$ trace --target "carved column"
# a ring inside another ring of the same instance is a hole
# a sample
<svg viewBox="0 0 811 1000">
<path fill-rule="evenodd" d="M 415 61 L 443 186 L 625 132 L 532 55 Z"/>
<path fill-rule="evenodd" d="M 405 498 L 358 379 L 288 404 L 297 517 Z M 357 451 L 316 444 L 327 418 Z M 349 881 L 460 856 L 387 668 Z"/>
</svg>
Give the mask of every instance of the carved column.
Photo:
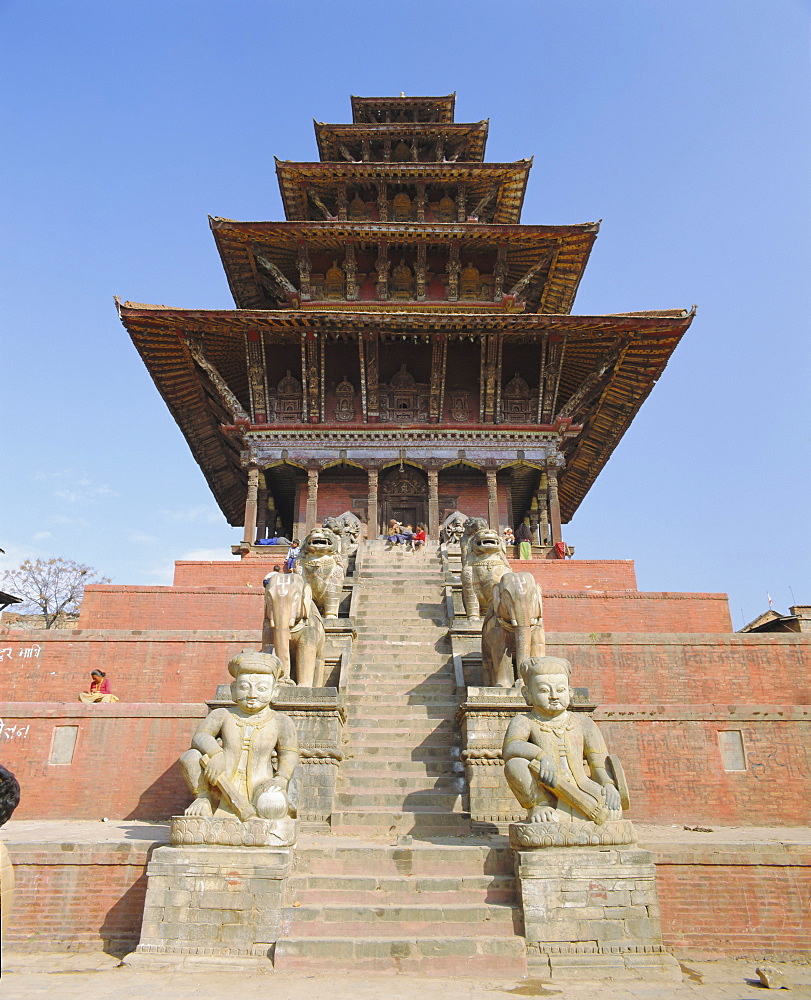
<svg viewBox="0 0 811 1000">
<path fill-rule="evenodd" d="M 311 267 L 307 247 L 304 243 L 300 243 L 298 250 L 298 267 L 300 282 L 300 292 L 302 300 L 309 300 L 311 296 L 310 278 L 311 272 Z"/>
<path fill-rule="evenodd" d="M 457 188 L 457 194 L 456 198 L 457 208 L 457 222 L 462 223 L 466 222 L 466 194 L 465 185 L 460 183 Z"/>
<path fill-rule="evenodd" d="M 420 222 L 425 222 L 425 200 L 426 186 L 424 181 L 419 181 L 417 185 L 416 207 L 417 221 Z"/>
<path fill-rule="evenodd" d="M 378 253 L 376 265 L 377 275 L 377 296 L 379 300 L 388 300 L 388 295 L 389 262 L 388 257 L 388 249 L 386 241 L 380 241 L 378 248 Z"/>
<path fill-rule="evenodd" d="M 447 295 L 448 301 L 458 301 L 458 286 L 459 276 L 461 269 L 459 246 L 457 242 L 453 242 L 450 248 L 450 252 L 447 267 Z"/>
<path fill-rule="evenodd" d="M 367 512 L 368 536 L 370 539 L 378 537 L 379 532 L 378 493 L 378 470 L 375 468 L 368 468 L 368 497 Z"/>
<path fill-rule="evenodd" d="M 370 143 L 368 139 L 363 139 L 361 144 L 362 152 L 362 162 L 369 162 L 371 158 L 370 147 Z"/>
<path fill-rule="evenodd" d="M 355 249 L 354 244 L 347 242 L 344 263 L 344 270 L 346 278 L 346 296 L 347 300 L 356 300 L 358 297 L 357 272 L 357 266 Z"/>
<path fill-rule="evenodd" d="M 438 481 L 438 470 L 434 468 L 427 469 L 428 481 L 428 534 L 430 538 L 439 538 L 439 504 Z"/>
<path fill-rule="evenodd" d="M 558 489 L 558 470 L 555 468 L 548 468 L 548 482 L 549 514 L 551 525 L 551 539 L 553 545 L 562 542 L 561 522 Z"/>
<path fill-rule="evenodd" d="M 539 538 L 538 530 L 539 528 L 539 507 L 537 497 L 533 497 L 529 514 L 531 531 L 532 531 L 533 541 L 534 545 Z"/>
<path fill-rule="evenodd" d="M 311 468 L 307 470 L 308 478 L 308 492 L 306 508 L 305 533 L 308 533 L 315 528 L 318 522 L 317 517 L 318 484 L 319 474 L 317 468 Z"/>
<path fill-rule="evenodd" d="M 337 194 L 338 218 L 339 221 L 347 221 L 347 190 L 345 182 L 339 183 Z"/>
<path fill-rule="evenodd" d="M 367 409 L 368 421 L 375 423 L 379 421 L 379 395 L 378 390 L 379 380 L 378 357 L 378 333 L 371 333 L 365 343 L 366 377 Z"/>
<path fill-rule="evenodd" d="M 267 413 L 265 371 L 263 343 L 259 331 L 248 331 L 245 337 L 245 344 L 248 368 L 252 415 L 254 423 L 263 424 L 267 422 Z"/>
<path fill-rule="evenodd" d="M 416 281 L 417 297 L 417 301 L 424 301 L 426 297 L 426 245 L 420 242 L 417 246 L 417 252 L 415 272 Z"/>
<path fill-rule="evenodd" d="M 429 395 L 429 423 L 441 423 L 444 398 L 448 343 L 446 334 L 435 334 L 432 340 L 432 350 Z"/>
<path fill-rule="evenodd" d="M 384 222 L 388 221 L 388 213 L 387 186 L 385 181 L 378 181 L 377 188 L 377 200 L 379 221 Z"/>
<path fill-rule="evenodd" d="M 548 476 L 546 472 L 542 472 L 537 497 L 538 501 L 539 517 L 540 544 L 544 545 L 548 544 L 549 538 L 549 516 L 548 493 Z"/>
<path fill-rule="evenodd" d="M 305 397 L 306 419 L 313 423 L 318 423 L 320 414 L 320 406 L 321 384 L 319 358 L 319 340 L 317 335 L 310 330 L 304 338 L 306 378 L 304 382 L 305 388 Z"/>
<path fill-rule="evenodd" d="M 248 468 L 248 482 L 245 508 L 243 542 L 248 545 L 253 544 L 256 532 L 257 522 L 257 506 L 259 479 L 259 470 L 257 466 L 251 464 Z"/>
<path fill-rule="evenodd" d="M 256 540 L 264 539 L 267 535 L 267 503 L 268 491 L 264 486 L 259 486 L 257 493 L 257 511 L 256 534 Z"/>
<path fill-rule="evenodd" d="M 497 260 L 494 275 L 494 301 L 500 302 L 504 293 L 504 283 L 507 271 L 507 250 L 505 245 L 501 244 L 498 248 Z"/>
<path fill-rule="evenodd" d="M 489 524 L 492 529 L 497 531 L 499 527 L 498 506 L 497 485 L 496 470 L 492 468 L 487 468 L 486 473 L 488 500 L 488 518 Z"/>
</svg>

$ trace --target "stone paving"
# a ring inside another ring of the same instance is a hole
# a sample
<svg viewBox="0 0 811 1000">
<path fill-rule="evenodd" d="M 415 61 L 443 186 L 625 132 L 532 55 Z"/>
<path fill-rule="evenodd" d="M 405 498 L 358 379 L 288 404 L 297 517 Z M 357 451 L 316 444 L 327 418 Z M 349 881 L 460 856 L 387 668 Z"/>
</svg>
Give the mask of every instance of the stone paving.
<svg viewBox="0 0 811 1000">
<path fill-rule="evenodd" d="M 521 980 L 400 975 L 327 971 L 319 974 L 197 970 L 146 971 L 116 966 L 116 959 L 97 955 L 39 955 L 6 953 L 0 993 L 4 1000 L 27 1000 L 55 996 L 62 1000 L 230 1000 L 237 994 L 241 1000 L 272 997 L 287 1000 L 311 1000 L 327 992 L 331 1000 L 375 1000 L 382 995 L 391 1000 L 507 1000 L 511 997 L 556 997 L 560 1000 L 741 1000 L 758 1000 L 768 995 L 755 976 L 755 961 L 683 962 L 683 982 L 605 981 L 553 982 L 529 978 Z M 793 986 L 789 992 L 771 994 L 778 997 L 811 998 L 811 965 L 772 963 L 786 975 Z"/>
</svg>

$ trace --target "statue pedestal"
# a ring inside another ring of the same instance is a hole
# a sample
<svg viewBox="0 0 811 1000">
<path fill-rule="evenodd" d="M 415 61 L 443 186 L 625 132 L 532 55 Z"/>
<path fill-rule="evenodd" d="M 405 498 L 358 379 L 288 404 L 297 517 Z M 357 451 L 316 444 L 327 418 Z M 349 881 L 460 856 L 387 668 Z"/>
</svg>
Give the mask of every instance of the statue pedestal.
<svg viewBox="0 0 811 1000">
<path fill-rule="evenodd" d="M 140 942 L 137 949 L 126 960 L 127 964 L 156 966 L 186 962 L 233 962 L 249 965 L 267 965 L 271 962 L 279 932 L 284 885 L 291 867 L 292 847 L 233 847 L 200 845 L 160 847 L 154 851 L 147 869 L 148 882 Z"/>
<path fill-rule="evenodd" d="M 534 839 L 520 834 L 515 828 L 532 828 L 536 824 L 513 824 L 510 829 L 523 910 L 529 974 L 559 978 L 661 978 L 681 980 L 678 963 L 663 950 L 652 854 L 634 846 L 596 847 L 565 846 L 516 848 L 516 843 Z"/>
</svg>

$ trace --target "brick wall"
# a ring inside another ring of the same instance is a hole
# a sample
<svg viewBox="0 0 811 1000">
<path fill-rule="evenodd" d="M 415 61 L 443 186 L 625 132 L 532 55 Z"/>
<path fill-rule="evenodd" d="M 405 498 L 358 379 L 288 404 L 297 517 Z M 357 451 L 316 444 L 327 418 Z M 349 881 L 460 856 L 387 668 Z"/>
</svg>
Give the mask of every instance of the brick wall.
<svg viewBox="0 0 811 1000">
<path fill-rule="evenodd" d="M 151 845 L 147 843 L 114 842 L 106 844 L 69 843 L 9 846 L 15 870 L 15 907 L 4 943 L 17 951 L 95 951 L 101 948 L 113 954 L 123 955 L 134 949 L 139 939 L 147 880 L 145 870 Z"/>
<path fill-rule="evenodd" d="M 811 825 L 811 707 L 687 705 L 670 706 L 601 706 L 594 714 L 611 752 L 617 754 L 625 770 L 631 794 L 630 819 L 640 822 L 696 825 L 795 826 Z M 718 735 L 725 731 L 741 734 L 744 770 L 725 770 Z"/>
<path fill-rule="evenodd" d="M 218 589 L 261 588 L 263 579 L 276 563 L 282 563 L 287 554 L 287 545 L 262 547 L 262 556 L 251 556 L 244 559 L 234 559 L 219 561 L 176 561 L 172 586 L 184 589 L 203 587 L 210 587 Z M 86 592 L 92 592 L 92 587 L 87 587 Z"/>
<path fill-rule="evenodd" d="M 811 949 L 811 854 L 804 850 L 739 844 L 688 850 L 654 844 L 646 846 L 654 851 L 664 945 L 680 956 L 718 954 L 759 958 L 765 955 L 808 954 Z M 3 831 L 15 867 L 16 885 L 15 909 L 6 940 L 13 949 L 33 951 L 90 951 L 102 948 L 120 956 L 134 949 L 139 939 L 146 884 L 145 870 L 151 845 L 144 841 L 92 844 L 71 843 L 15 844 L 10 827 Z"/>
<path fill-rule="evenodd" d="M 811 634 L 687 634 L 559 633 L 547 631 L 547 649 L 551 655 L 563 655 L 572 660 L 575 686 L 588 688 L 591 700 L 598 704 L 679 704 L 694 692 L 703 704 L 811 704 Z M 227 661 L 243 648 L 259 648 L 261 633 L 258 623 L 255 629 L 235 630 L 164 631 L 112 630 L 8 632 L 0 638 L 0 701 L 78 701 L 78 692 L 88 687 L 90 670 L 97 666 L 107 671 L 114 692 L 124 702 L 201 703 L 212 696 L 217 684 L 227 681 Z"/>
<path fill-rule="evenodd" d="M 25 633 L 13 632 L 0 636 L 0 700 L 7 702 L 48 701 L 78 702 L 78 694 L 89 687 L 91 669 L 98 667 L 107 673 L 113 692 L 123 704 L 143 702 L 200 703 L 212 697 L 217 685 L 228 681 L 227 664 L 230 658 L 244 648 L 258 649 L 261 641 L 260 626 L 250 631 L 207 631 L 189 632 L 167 631 L 102 631 L 66 632 L 38 631 Z"/>
<path fill-rule="evenodd" d="M 679 955 L 718 953 L 732 957 L 797 956 L 811 952 L 811 852 L 799 849 L 792 853 L 781 851 L 778 846 L 735 845 L 735 851 L 709 850 L 688 853 L 665 849 L 656 852 L 656 872 L 664 945 Z"/>
<path fill-rule="evenodd" d="M 530 572 L 539 584 L 544 592 L 562 590 L 610 591 L 637 590 L 634 560 L 555 560 L 537 559 L 528 560 L 510 559 L 510 565 L 514 572 Z"/>
<path fill-rule="evenodd" d="M 573 663 L 573 684 L 589 688 L 590 700 L 598 704 L 679 704 L 692 697 L 704 704 L 766 704 L 811 705 L 811 638 L 807 635 L 755 635 L 750 633 L 725 635 L 687 635 L 547 634 L 548 654 L 566 656 Z"/>
<path fill-rule="evenodd" d="M 145 820 L 164 819 L 182 810 L 189 803 L 189 794 L 176 760 L 188 748 L 191 735 L 208 710 L 205 705 L 69 705 L 50 703 L 3 703 L 0 708 L 3 725 L 3 764 L 16 774 L 21 787 L 21 800 L 14 819 L 122 819 Z M 75 747 L 70 763 L 51 763 L 57 746 L 54 731 L 77 727 Z"/>
</svg>

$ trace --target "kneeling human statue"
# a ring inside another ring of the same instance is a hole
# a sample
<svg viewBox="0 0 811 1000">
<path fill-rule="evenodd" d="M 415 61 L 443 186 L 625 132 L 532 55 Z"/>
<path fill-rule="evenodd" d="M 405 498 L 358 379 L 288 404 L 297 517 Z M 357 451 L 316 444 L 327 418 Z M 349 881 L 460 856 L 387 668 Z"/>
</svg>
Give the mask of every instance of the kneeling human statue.
<svg viewBox="0 0 811 1000">
<path fill-rule="evenodd" d="M 272 710 L 271 705 L 282 670 L 281 662 L 274 654 L 244 651 L 231 659 L 227 667 L 232 676 L 231 691 L 235 706 L 215 708 L 200 725 L 192 738 L 192 748 L 181 756 L 180 764 L 190 789 L 196 797 L 184 813 L 189 816 L 208 817 L 237 817 L 243 821 L 256 817 L 273 820 L 296 816 L 296 807 L 290 781 L 299 759 L 297 734 L 292 720 L 286 715 Z"/>
<path fill-rule="evenodd" d="M 620 819 L 622 806 L 627 806 L 624 781 L 619 763 L 609 755 L 602 734 L 590 717 L 569 712 L 571 665 L 567 659 L 545 656 L 526 659 L 520 666 L 523 696 L 533 711 L 513 717 L 507 729 L 503 746 L 506 780 L 521 805 L 528 810 L 526 823 L 540 823 L 589 819 L 600 826 L 610 820 Z"/>
</svg>

